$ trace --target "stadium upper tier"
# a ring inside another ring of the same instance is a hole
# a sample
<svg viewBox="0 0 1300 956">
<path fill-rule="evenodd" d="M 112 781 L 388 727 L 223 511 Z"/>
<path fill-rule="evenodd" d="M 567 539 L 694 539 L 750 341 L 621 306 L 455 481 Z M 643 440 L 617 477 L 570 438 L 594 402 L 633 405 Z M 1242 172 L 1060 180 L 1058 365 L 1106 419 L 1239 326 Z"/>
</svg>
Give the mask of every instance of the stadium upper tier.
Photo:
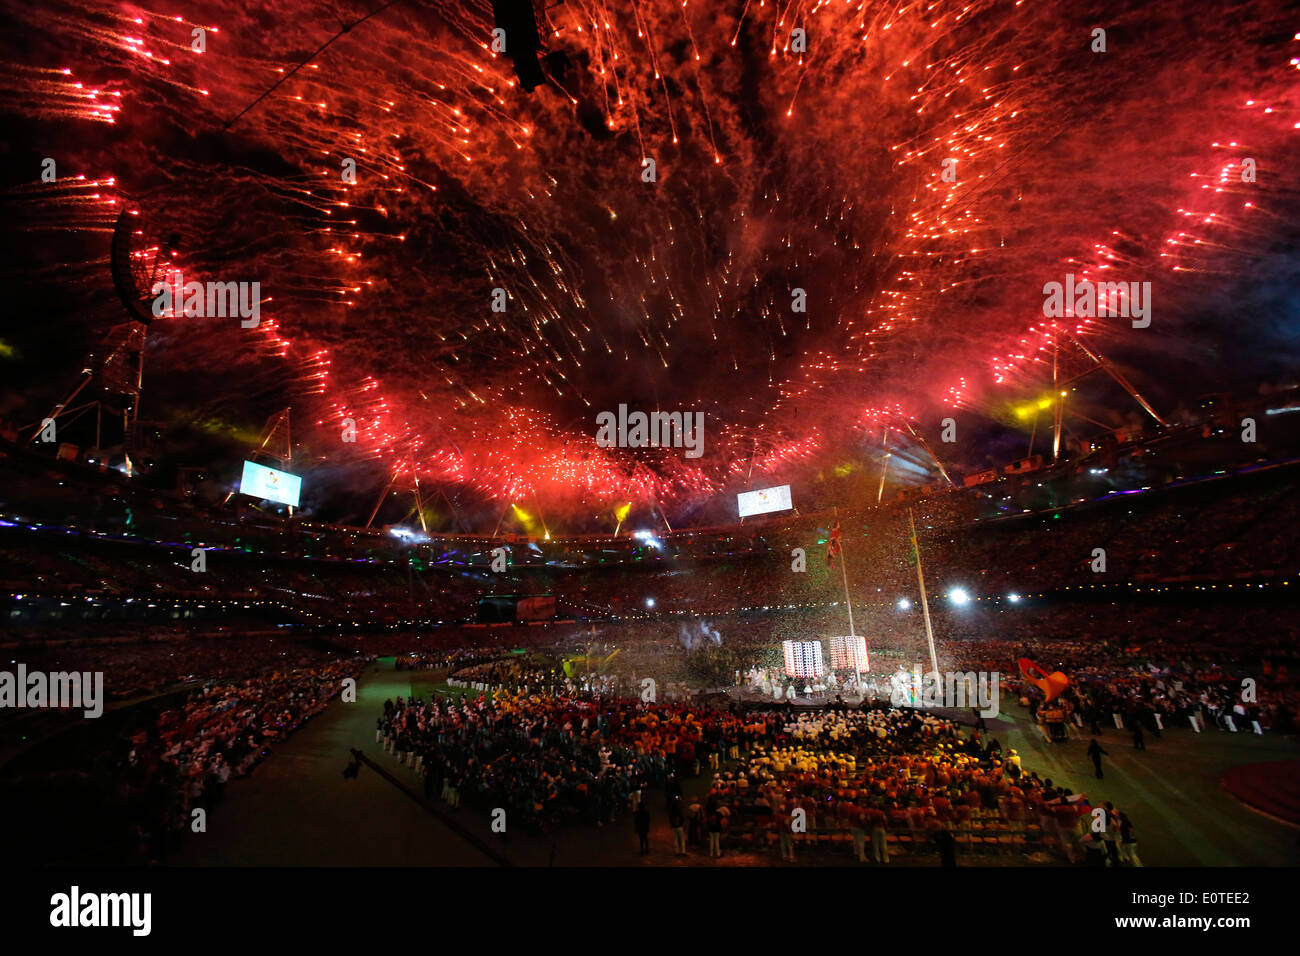
<svg viewBox="0 0 1300 956">
<path fill-rule="evenodd" d="M 830 605 L 843 600 L 845 577 L 855 604 L 881 606 L 918 600 L 907 506 L 896 504 L 861 512 L 807 515 L 729 528 L 544 541 L 438 536 L 425 541 L 379 532 L 282 522 L 237 512 L 215 516 L 74 468 L 33 467 L 33 459 L 15 454 L 3 463 L 5 502 L 0 508 L 0 587 L 10 624 L 41 627 L 72 620 L 96 620 L 106 629 L 146 621 L 249 623 L 284 625 L 414 626 L 470 621 L 483 595 L 554 594 L 559 618 L 606 620 Z M 1121 489 L 1038 509 L 1013 508 L 1015 494 L 1058 494 L 1050 488 L 974 490 L 926 499 L 913 508 L 931 599 L 954 592 L 971 601 L 1013 601 L 1043 595 L 1099 592 L 1099 596 L 1160 587 L 1213 590 L 1240 587 L 1287 589 L 1300 564 L 1300 539 L 1290 532 L 1300 517 L 1300 465 L 1285 460 L 1166 483 L 1158 487 Z M 842 527 L 844 575 L 827 561 L 827 538 L 837 520 Z M 506 549 L 506 570 L 492 571 L 494 548 Z M 203 549 L 202 572 L 195 570 L 195 549 Z"/>
<path fill-rule="evenodd" d="M 941 483 L 893 492 L 893 497 L 866 507 L 783 513 L 721 526 L 677 529 L 622 526 L 619 533 L 588 535 L 454 534 L 404 526 L 362 528 L 319 523 L 299 515 L 288 519 L 261 511 L 242 496 L 232 496 L 224 507 L 204 507 L 195 496 L 156 489 L 155 481 L 129 478 L 113 469 L 53 458 L 36 447 L 0 441 L 0 520 L 3 526 L 76 533 L 80 536 L 169 546 L 234 551 L 268 557 L 406 566 L 409 562 L 445 568 L 491 568 L 494 549 L 505 548 L 510 568 L 578 568 L 617 564 L 643 565 L 675 561 L 708 561 L 766 552 L 793 535 L 802 542 L 814 531 L 822 540 L 838 520 L 850 537 L 860 528 L 882 526 L 913 508 L 919 527 L 949 529 L 1105 505 L 1111 498 L 1228 479 L 1234 475 L 1285 466 L 1300 458 L 1300 432 L 1285 415 L 1286 429 L 1270 426 L 1271 445 L 1245 443 L 1230 422 L 1209 422 L 1174 428 L 1141 441 L 1100 443 L 1092 454 L 1045 466 L 1040 457 L 972 475 L 952 486 Z"/>
</svg>

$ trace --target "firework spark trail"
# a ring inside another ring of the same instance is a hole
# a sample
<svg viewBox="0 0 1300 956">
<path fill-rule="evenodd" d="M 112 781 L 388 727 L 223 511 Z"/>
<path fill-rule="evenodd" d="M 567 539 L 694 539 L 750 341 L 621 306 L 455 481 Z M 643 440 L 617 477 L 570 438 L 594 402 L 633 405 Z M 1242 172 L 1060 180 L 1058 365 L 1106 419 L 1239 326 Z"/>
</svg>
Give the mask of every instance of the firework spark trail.
<svg viewBox="0 0 1300 956">
<path fill-rule="evenodd" d="M 1194 46 L 1169 24 L 1186 11 L 1164 2 L 1108 19 L 1114 51 L 1089 53 L 1090 15 L 1053 4 L 745 2 L 727 6 L 639 0 L 627 9 L 589 0 L 550 9 L 542 23 L 550 80 L 530 96 L 520 94 L 507 59 L 490 51 L 490 5 L 393 6 L 291 72 L 339 30 L 375 8 L 342 3 L 334 19 L 307 3 L 255 11 L 224 2 L 163 13 L 71 3 L 16 14 L 28 28 L 64 38 L 78 55 L 65 69 L 102 79 L 87 92 L 59 68 L 21 63 L 0 88 L 7 110 L 43 120 L 128 126 L 144 148 L 119 145 L 108 166 L 127 177 L 156 233 L 182 232 L 188 270 L 206 276 L 263 277 L 274 315 L 251 333 L 269 353 L 291 359 L 307 393 L 320 395 L 322 445 L 348 417 L 358 424 L 357 456 L 415 465 L 425 478 L 461 483 L 488 497 L 662 500 L 717 492 L 741 476 L 780 474 L 838 452 L 825 436 L 894 414 L 914 419 L 935 405 L 973 405 L 989 385 L 1032 377 L 1058 332 L 1039 318 L 1043 281 L 1121 266 L 1126 277 L 1221 272 L 1269 238 L 1277 204 L 1295 199 L 1274 174 L 1294 137 L 1296 66 L 1283 57 L 1253 72 L 1232 67 L 1282 16 L 1263 3 Z M 592 413 L 619 404 L 700 409 L 715 426 L 703 461 L 610 453 L 592 446 Z M 1213 137 L 1249 144 L 1262 172 L 1256 189 L 1228 183 L 1241 157 Z M 72 197 L 51 197 L 72 229 L 83 223 Z M 510 295 L 504 315 L 487 308 L 494 286 Z M 808 312 L 789 310 L 794 287 L 807 289 Z M 642 157 L 656 159 L 657 182 L 642 182 Z M 208 30 L 206 53 L 191 50 L 192 30 Z M 356 160 L 356 184 L 339 176 L 344 159 Z M 1158 120 L 1169 127 L 1157 137 L 1133 135 Z M 234 338 L 209 343 L 216 353 L 242 349 Z M 793 49 L 793 28 L 807 30 L 807 51 Z M 956 159 L 956 182 L 941 178 L 946 159 Z M 244 109 L 232 139 L 217 132 Z M 1078 335 L 1104 331 L 1080 321 Z"/>
</svg>

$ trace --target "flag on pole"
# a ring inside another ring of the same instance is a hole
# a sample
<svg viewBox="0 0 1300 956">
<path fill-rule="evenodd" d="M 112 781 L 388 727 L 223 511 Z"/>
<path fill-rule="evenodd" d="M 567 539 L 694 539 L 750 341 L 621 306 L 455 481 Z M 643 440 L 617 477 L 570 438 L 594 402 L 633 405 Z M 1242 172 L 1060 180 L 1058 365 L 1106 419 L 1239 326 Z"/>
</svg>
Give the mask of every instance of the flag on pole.
<svg viewBox="0 0 1300 956">
<path fill-rule="evenodd" d="M 829 536 L 827 554 L 827 559 L 828 567 L 833 565 L 835 556 L 842 554 L 841 538 L 842 534 L 840 523 L 837 521 Z"/>
</svg>

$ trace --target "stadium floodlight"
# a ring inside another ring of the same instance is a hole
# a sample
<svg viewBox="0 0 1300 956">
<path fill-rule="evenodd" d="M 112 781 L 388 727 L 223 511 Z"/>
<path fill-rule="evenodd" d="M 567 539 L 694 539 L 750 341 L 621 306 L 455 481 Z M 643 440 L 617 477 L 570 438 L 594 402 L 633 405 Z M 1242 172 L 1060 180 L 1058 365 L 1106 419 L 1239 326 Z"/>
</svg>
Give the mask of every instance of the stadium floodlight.
<svg viewBox="0 0 1300 956">
<path fill-rule="evenodd" d="M 948 593 L 948 599 L 955 605 L 961 606 L 969 603 L 971 599 L 969 594 L 965 589 L 958 587 L 954 587 Z"/>
<path fill-rule="evenodd" d="M 646 598 L 645 602 L 646 608 L 654 608 L 656 603 L 653 598 Z"/>
<path fill-rule="evenodd" d="M 1020 599 L 1021 599 L 1018 593 L 1013 592 L 1008 595 L 1008 599 L 1010 603 L 1019 603 Z"/>
<path fill-rule="evenodd" d="M 655 537 L 653 532 L 648 530 L 639 530 L 634 533 L 634 537 L 657 550 L 662 550 L 662 543 Z"/>
<path fill-rule="evenodd" d="M 899 599 L 897 603 L 898 609 L 906 611 L 910 609 L 912 605 L 909 599 L 904 597 Z"/>
</svg>

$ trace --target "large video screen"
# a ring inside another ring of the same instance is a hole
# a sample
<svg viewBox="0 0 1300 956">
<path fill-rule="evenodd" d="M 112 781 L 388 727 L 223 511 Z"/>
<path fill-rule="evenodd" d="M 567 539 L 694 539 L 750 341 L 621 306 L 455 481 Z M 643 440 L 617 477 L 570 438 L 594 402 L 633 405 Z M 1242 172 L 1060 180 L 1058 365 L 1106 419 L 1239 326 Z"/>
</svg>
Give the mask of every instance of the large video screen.
<svg viewBox="0 0 1300 956">
<path fill-rule="evenodd" d="M 555 595 L 487 595 L 478 597 L 477 620 L 482 623 L 537 621 L 551 620 L 555 618 L 557 606 Z"/>
<path fill-rule="evenodd" d="M 551 620 L 556 617 L 556 599 L 554 595 L 540 595 L 519 598 L 516 605 L 516 618 L 521 621 L 540 621 Z"/>
<path fill-rule="evenodd" d="M 739 516 L 743 518 L 747 516 L 792 509 L 792 502 L 789 484 L 777 487 L 742 493 L 738 495 Z"/>
<path fill-rule="evenodd" d="M 240 492 L 256 498 L 275 501 L 293 507 L 298 506 L 302 478 L 249 461 L 245 461 L 240 488 Z"/>
</svg>

